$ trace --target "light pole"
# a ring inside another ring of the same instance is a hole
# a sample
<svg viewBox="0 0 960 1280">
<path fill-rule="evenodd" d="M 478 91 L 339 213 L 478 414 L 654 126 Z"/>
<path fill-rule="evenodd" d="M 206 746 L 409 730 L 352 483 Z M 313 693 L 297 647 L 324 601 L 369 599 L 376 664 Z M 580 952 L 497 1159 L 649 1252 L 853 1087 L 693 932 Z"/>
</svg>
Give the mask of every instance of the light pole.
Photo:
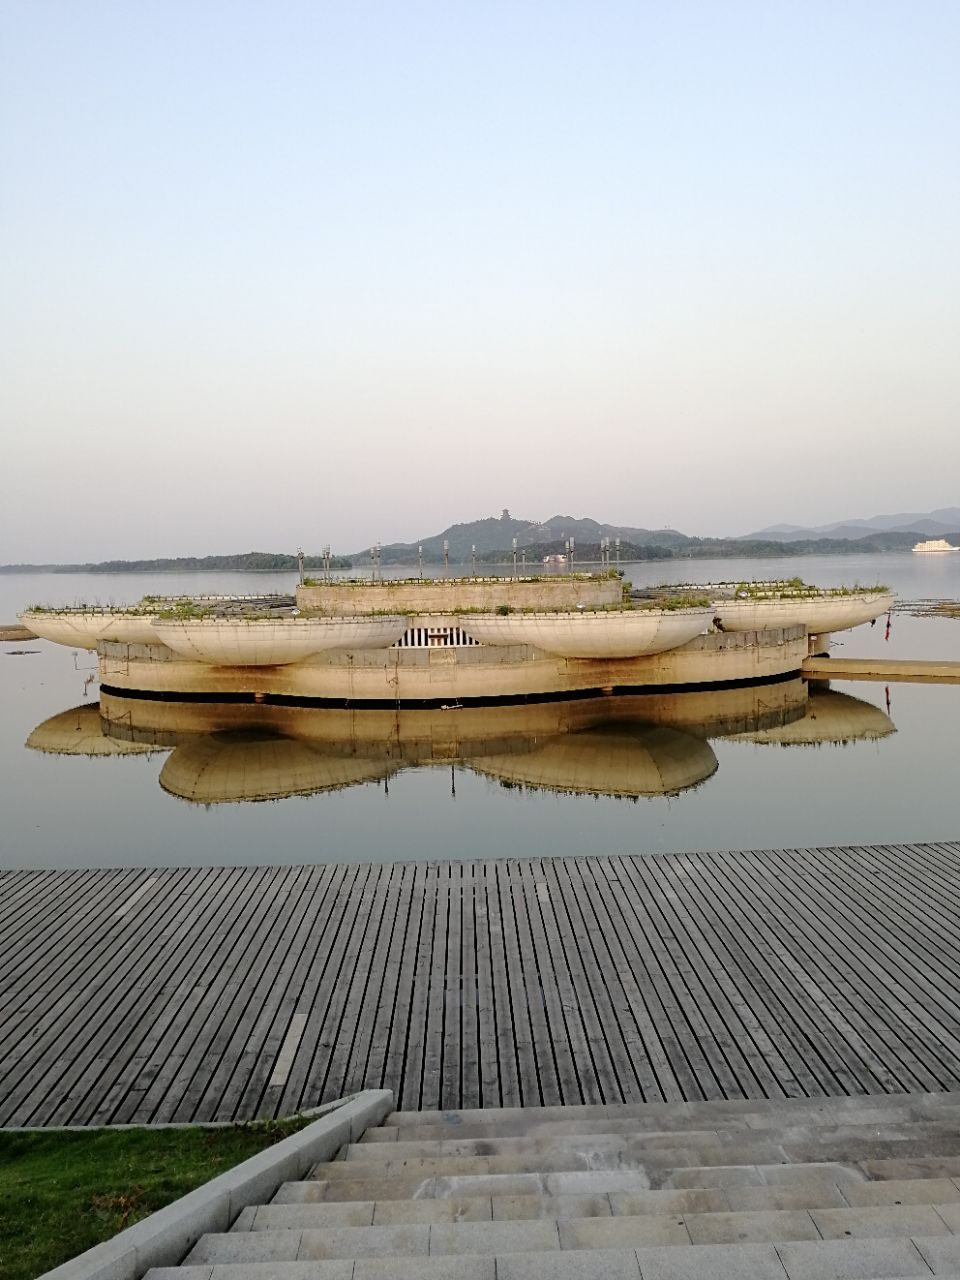
<svg viewBox="0 0 960 1280">
<path fill-rule="evenodd" d="M 571 536 L 569 540 L 570 552 L 570 568 L 572 572 L 575 552 L 575 537 Z"/>
<path fill-rule="evenodd" d="M 512 539 L 513 572 L 513 576 L 517 577 L 517 554 L 518 540 L 515 535 Z"/>
<path fill-rule="evenodd" d="M 449 559 L 449 540 L 444 539 L 443 544 L 444 566 L 445 572 L 444 576 L 448 577 Z"/>
<path fill-rule="evenodd" d="M 325 580 L 329 578 L 330 573 L 331 549 L 329 544 L 327 544 L 323 547 L 324 569 L 324 574 Z"/>
<path fill-rule="evenodd" d="M 616 563 L 618 571 L 620 566 L 620 554 L 621 540 L 618 535 L 615 539 Z"/>
<path fill-rule="evenodd" d="M 422 581 L 423 575 L 423 549 L 422 544 L 418 544 L 418 576 Z"/>
<path fill-rule="evenodd" d="M 476 548 L 475 544 L 471 544 L 472 569 L 472 573 L 474 578 L 476 578 Z"/>
</svg>

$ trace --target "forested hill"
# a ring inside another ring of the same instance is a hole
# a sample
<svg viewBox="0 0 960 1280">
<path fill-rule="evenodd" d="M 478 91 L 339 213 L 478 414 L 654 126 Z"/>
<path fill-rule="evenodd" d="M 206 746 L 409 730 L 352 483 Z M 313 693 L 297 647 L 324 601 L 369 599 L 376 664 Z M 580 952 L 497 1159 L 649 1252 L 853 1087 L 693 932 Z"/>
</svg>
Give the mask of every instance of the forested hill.
<svg viewBox="0 0 960 1280">
<path fill-rule="evenodd" d="M 231 555 L 214 555 L 198 557 L 161 558 L 137 560 L 112 560 L 94 563 L 56 564 L 25 564 L 0 566 L 0 572 L 109 573 L 220 571 L 253 572 L 285 572 L 298 570 L 298 560 L 295 554 L 264 552 L 249 552 Z M 311 570 L 323 568 L 324 561 L 321 555 L 307 555 L 305 559 L 305 568 Z M 350 568 L 352 563 L 344 557 L 330 557 L 330 567 L 340 570 Z"/>
</svg>

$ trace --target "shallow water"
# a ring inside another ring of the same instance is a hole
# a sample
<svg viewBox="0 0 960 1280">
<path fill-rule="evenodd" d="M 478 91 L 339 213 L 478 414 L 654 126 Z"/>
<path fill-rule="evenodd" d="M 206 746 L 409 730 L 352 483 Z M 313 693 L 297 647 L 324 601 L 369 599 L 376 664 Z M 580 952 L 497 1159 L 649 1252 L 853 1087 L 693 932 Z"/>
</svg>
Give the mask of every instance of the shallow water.
<svg viewBox="0 0 960 1280">
<path fill-rule="evenodd" d="M 411 719 L 386 727 L 358 710 L 347 727 L 320 710 L 279 722 L 248 706 L 227 722 L 172 722 L 161 732 L 131 720 L 129 754 L 89 755 L 49 754 L 65 748 L 101 751 L 94 656 L 42 642 L 0 645 L 0 761 L 3 801 L 0 864 L 5 867 L 154 866 L 558 855 L 956 839 L 960 825 L 956 788 L 960 686 L 839 683 L 828 693 L 801 707 L 805 691 L 771 685 L 766 706 L 751 694 L 646 702 L 556 710 L 557 722 L 508 710 L 460 723 Z M 885 582 L 906 598 L 960 598 L 960 557 L 890 556 L 785 558 L 781 561 L 696 561 L 624 566 L 636 584 L 800 575 L 823 585 Z M 0 575 L 0 622 L 36 600 L 126 602 L 150 591 L 290 591 L 292 575 Z M 897 613 L 888 640 L 884 621 L 840 636 L 841 653 L 960 659 L 960 620 L 919 618 Z M 271 796 L 291 787 L 301 793 L 274 800 L 230 800 L 230 796 Z M 55 716 L 60 718 L 34 739 L 36 749 L 24 745 L 36 728 Z"/>
</svg>

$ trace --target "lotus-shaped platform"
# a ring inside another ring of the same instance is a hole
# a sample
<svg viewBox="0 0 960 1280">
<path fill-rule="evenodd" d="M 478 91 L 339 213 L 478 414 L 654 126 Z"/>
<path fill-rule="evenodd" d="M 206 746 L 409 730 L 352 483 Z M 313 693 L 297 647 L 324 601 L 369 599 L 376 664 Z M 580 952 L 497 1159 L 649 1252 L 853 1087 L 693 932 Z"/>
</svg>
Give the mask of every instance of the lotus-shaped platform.
<svg viewBox="0 0 960 1280">
<path fill-rule="evenodd" d="M 724 631 L 745 632 L 803 625 L 810 635 L 826 634 L 847 629 L 867 622 L 885 613 L 894 604 L 894 594 L 885 591 L 865 592 L 856 591 L 846 594 L 825 592 L 821 594 L 722 599 L 715 602 L 714 611 Z"/>
<path fill-rule="evenodd" d="M 158 618 L 155 623 L 158 639 L 181 656 L 210 665 L 225 666 L 271 666 L 295 663 L 321 651 L 335 649 L 353 650 L 387 648 L 401 638 L 409 623 L 407 616 L 307 618 L 296 617 L 264 618 L 213 617 L 196 619 Z"/>
<path fill-rule="evenodd" d="M 540 613 L 461 615 L 461 629 L 482 644 L 503 646 L 528 645 L 562 657 L 604 659 L 627 658 L 659 653 L 682 646 L 709 628 L 713 617 L 712 607 L 672 610 L 657 609 Z"/>
<path fill-rule="evenodd" d="M 95 650 L 100 640 L 132 644 L 149 644 L 158 642 L 151 614 L 134 610 L 110 609 L 75 609 L 65 608 L 54 610 L 28 610 L 19 615 L 23 625 L 40 637 L 69 647 Z"/>
</svg>

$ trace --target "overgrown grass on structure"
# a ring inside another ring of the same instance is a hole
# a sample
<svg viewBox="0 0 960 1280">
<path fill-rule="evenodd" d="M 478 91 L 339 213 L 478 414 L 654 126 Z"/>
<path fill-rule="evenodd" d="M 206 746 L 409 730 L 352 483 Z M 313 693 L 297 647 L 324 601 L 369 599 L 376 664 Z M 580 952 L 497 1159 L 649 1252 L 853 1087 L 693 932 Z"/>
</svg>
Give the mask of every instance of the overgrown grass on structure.
<svg viewBox="0 0 960 1280">
<path fill-rule="evenodd" d="M 0 1279 L 5 1280 L 32 1280 L 162 1207 L 219 1174 L 310 1123 L 309 1119 L 296 1118 L 219 1128 L 151 1129 L 147 1128 L 77 1131 L 0 1131 Z"/>
</svg>

